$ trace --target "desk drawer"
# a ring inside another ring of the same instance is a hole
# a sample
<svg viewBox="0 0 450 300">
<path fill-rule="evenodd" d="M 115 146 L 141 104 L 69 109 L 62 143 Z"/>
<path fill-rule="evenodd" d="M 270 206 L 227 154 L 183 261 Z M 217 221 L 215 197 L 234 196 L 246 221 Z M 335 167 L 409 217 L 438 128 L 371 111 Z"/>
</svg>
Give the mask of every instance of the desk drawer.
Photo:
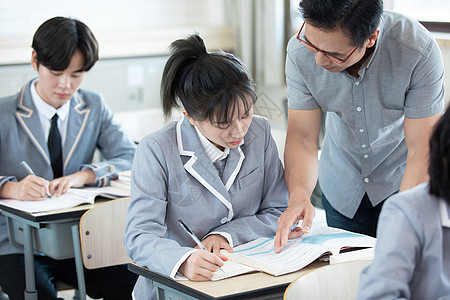
<svg viewBox="0 0 450 300">
<path fill-rule="evenodd" d="M 65 223 L 52 223 L 44 224 L 44 228 L 39 228 L 31 227 L 33 235 L 33 248 L 38 251 L 41 252 L 54 259 L 60 259 L 73 258 L 74 256 L 73 242 L 72 238 L 71 225 L 76 224 L 73 222 L 67 222 Z M 23 248 L 24 240 L 24 236 L 23 231 L 24 223 L 19 220 L 8 218 L 8 229 L 10 232 L 10 241 L 15 247 Z"/>
</svg>

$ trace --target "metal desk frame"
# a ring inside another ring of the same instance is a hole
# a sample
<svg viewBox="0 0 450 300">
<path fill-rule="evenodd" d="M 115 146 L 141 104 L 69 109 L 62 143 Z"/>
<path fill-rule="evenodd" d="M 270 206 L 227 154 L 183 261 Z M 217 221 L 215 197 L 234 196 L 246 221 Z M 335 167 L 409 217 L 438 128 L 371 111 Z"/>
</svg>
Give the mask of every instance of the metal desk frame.
<svg viewBox="0 0 450 300">
<path fill-rule="evenodd" d="M 81 253 L 79 226 L 79 221 L 82 214 L 95 205 L 84 205 L 65 210 L 60 210 L 55 212 L 49 211 L 50 212 L 32 214 L 0 205 L 3 215 L 7 217 L 8 231 L 11 240 L 12 230 L 12 221 L 22 222 L 24 238 L 23 240 L 24 252 L 26 289 L 25 292 L 25 300 L 38 300 L 37 293 L 34 268 L 34 255 L 33 242 L 34 244 L 33 230 L 43 228 L 48 224 L 68 224 L 70 225 L 73 244 L 73 248 L 76 267 L 77 278 L 79 294 L 81 300 L 86 300 L 86 293 L 83 264 Z"/>
</svg>

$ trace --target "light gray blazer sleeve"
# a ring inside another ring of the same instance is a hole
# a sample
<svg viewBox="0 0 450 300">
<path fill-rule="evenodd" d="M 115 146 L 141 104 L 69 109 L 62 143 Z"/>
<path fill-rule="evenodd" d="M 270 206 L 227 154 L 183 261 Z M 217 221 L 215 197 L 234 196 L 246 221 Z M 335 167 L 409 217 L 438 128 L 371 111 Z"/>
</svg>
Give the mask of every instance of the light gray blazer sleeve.
<svg viewBox="0 0 450 300">
<path fill-rule="evenodd" d="M 167 218 L 171 218 L 167 210 L 168 204 L 167 200 L 169 180 L 168 176 L 167 163 L 178 159 L 174 156 L 169 160 L 166 156 L 171 156 L 170 149 L 162 148 L 152 137 L 146 137 L 139 144 L 136 152 L 132 170 L 132 200 L 127 213 L 127 219 L 125 231 L 125 243 L 129 256 L 139 265 L 148 267 L 169 277 L 175 265 L 184 254 L 193 250 L 189 247 L 183 247 L 179 243 L 167 227 Z M 170 230 L 177 232 L 182 236 L 181 228 L 174 227 Z"/>
</svg>

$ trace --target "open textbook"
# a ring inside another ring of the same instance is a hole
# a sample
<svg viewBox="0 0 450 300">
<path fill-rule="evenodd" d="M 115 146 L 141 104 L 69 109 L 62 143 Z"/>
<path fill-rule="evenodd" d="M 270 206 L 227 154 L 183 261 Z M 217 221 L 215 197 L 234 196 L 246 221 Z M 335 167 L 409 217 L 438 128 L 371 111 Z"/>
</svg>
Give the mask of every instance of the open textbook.
<svg viewBox="0 0 450 300">
<path fill-rule="evenodd" d="M 131 188 L 131 170 L 126 170 L 128 171 L 123 171 L 118 173 L 118 175 L 117 179 L 114 179 L 110 180 L 110 184 L 111 186 L 119 188 L 124 189 L 130 192 Z"/>
<path fill-rule="evenodd" d="M 225 272 L 217 271 L 211 280 L 218 280 L 237 275 L 257 271 L 261 271 L 276 276 L 298 271 L 325 254 L 338 255 L 343 248 L 349 248 L 374 247 L 376 242 L 375 238 L 368 236 L 326 226 L 321 224 L 313 225 L 311 232 L 297 239 L 289 240 L 287 244 L 279 254 L 274 253 L 274 238 L 260 238 L 245 244 L 235 247 L 233 253 L 221 252 L 231 260 L 225 262 L 223 268 Z"/>
<path fill-rule="evenodd" d="M 91 187 L 83 188 L 70 188 L 68 192 L 59 197 L 52 197 L 52 198 L 40 201 L 5 199 L 0 200 L 0 203 L 5 206 L 24 211 L 30 213 L 34 213 L 61 209 L 73 207 L 83 204 L 93 204 L 97 196 L 114 199 L 115 198 L 130 196 L 130 192 L 126 190 L 109 186 L 107 187 L 95 188 Z"/>
</svg>

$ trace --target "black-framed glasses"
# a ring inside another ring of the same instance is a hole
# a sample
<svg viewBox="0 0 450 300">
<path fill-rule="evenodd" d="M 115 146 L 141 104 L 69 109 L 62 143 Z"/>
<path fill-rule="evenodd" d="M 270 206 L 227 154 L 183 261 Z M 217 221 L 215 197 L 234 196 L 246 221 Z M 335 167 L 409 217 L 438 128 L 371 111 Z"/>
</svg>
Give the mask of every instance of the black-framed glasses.
<svg viewBox="0 0 450 300">
<path fill-rule="evenodd" d="M 304 27 L 305 23 L 306 22 L 304 22 L 299 32 L 298 31 L 297 39 L 304 47 L 310 51 L 315 54 L 319 52 L 323 53 L 323 54 L 333 62 L 337 64 L 342 64 L 346 62 L 349 58 L 357 49 L 357 47 L 356 47 L 348 54 L 346 58 L 343 59 L 331 54 L 328 52 L 320 49 L 315 46 L 304 39 L 301 38 L 301 33 Z"/>
</svg>

